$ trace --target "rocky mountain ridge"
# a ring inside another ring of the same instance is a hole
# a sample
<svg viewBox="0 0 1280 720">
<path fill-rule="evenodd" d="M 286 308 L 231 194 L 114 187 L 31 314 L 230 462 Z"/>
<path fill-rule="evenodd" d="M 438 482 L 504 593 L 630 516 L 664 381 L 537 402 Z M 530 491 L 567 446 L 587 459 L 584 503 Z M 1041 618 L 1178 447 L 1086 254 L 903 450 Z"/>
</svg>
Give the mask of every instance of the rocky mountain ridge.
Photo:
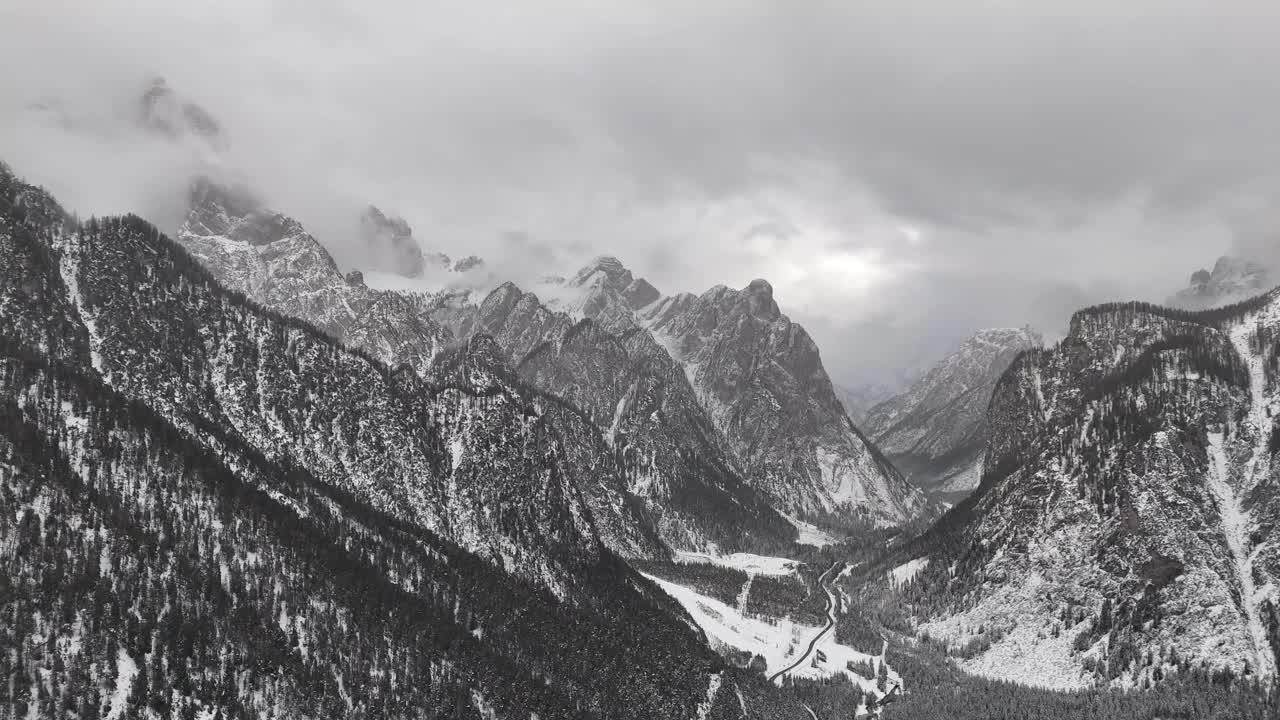
<svg viewBox="0 0 1280 720">
<path fill-rule="evenodd" d="M 1276 338 L 1280 336 L 1280 295 L 1274 292 L 1227 308 L 1196 313 L 1137 303 L 1102 305 L 1076 313 L 1067 337 L 1052 348 L 1024 352 L 995 387 L 988 417 L 991 434 L 981 486 L 912 547 L 921 569 L 910 591 L 921 630 L 962 653 L 966 668 L 989 676 L 1068 688 L 1098 683 L 1137 688 L 1202 666 L 1238 678 L 1274 678 L 1280 642 L 1280 621 L 1275 600 L 1280 552 L 1271 532 L 1280 518 L 1280 495 L 1275 492 L 1276 413 L 1280 408 Z"/>
<path fill-rule="evenodd" d="M 767 691 L 758 680 L 725 667 L 682 622 L 666 597 L 619 559 L 666 553 L 637 508 L 626 502 L 611 455 L 579 409 L 515 381 L 496 344 L 482 336 L 439 353 L 424 375 L 396 369 L 220 285 L 195 258 L 136 216 L 75 222 L 47 195 L 0 168 L 0 247 L 11 260 L 0 269 L 0 521 L 3 611 L 20 622 L 1 631 L 12 671 L 6 706 L 41 718 L 71 706 L 83 717 L 293 714 L 405 717 L 415 707 L 474 718 L 535 712 L 543 717 L 683 717 L 734 717 L 741 695 L 707 693 L 721 684 L 751 695 Z"/>
<path fill-rule="evenodd" d="M 700 513 L 669 513 L 655 507 L 669 541 L 683 548 L 742 548 L 745 537 L 775 544 L 792 533 L 754 494 L 762 494 L 769 504 L 796 515 L 842 520 L 851 511 L 855 522 L 879 526 L 906 522 L 923 511 L 923 500 L 849 423 L 821 366 L 812 340 L 774 308 L 766 322 L 779 324 L 772 346 L 761 327 L 735 337 L 726 323 L 727 337 L 704 350 L 706 357 L 738 347 L 751 354 L 768 355 L 772 374 L 759 376 L 755 399 L 705 391 L 684 355 L 654 339 L 661 330 L 641 310 L 659 305 L 660 292 L 612 258 L 600 258 L 549 291 L 549 308 L 508 283 L 474 306 L 467 297 L 369 289 L 357 273 L 342 274 L 323 247 L 295 221 L 266 209 L 247 193 L 202 181 L 193 190 L 191 212 L 176 238 L 223 282 L 279 312 L 310 321 L 343 342 L 364 349 L 391 365 L 407 364 L 422 373 L 446 344 L 481 332 L 494 335 L 520 372 L 542 390 L 592 408 L 602 435 L 614 439 L 620 427 L 631 433 L 621 453 L 631 453 L 632 491 L 664 493 L 664 498 L 689 497 L 690 482 L 723 498 Z M 585 372 L 586 381 L 551 367 L 551 356 L 559 361 L 575 317 L 588 321 L 602 331 L 578 335 L 575 354 L 564 362 Z M 624 402 L 643 386 L 657 392 L 673 411 L 631 419 L 625 413 L 644 406 Z M 742 412 L 769 418 L 768 423 L 734 421 L 707 409 L 742 403 Z M 781 413 L 779 400 L 808 383 L 807 399 Z M 734 539 L 728 519 L 745 507 L 753 523 L 741 527 Z M 536 367 L 523 360 L 538 347 L 555 348 Z M 665 439 L 645 450 L 636 442 L 655 433 Z M 653 462 L 680 460 L 654 477 Z M 611 356 L 609 346 L 621 341 L 626 350 Z M 683 453 L 657 453 L 656 448 L 683 447 Z M 736 318 L 740 313 L 725 320 L 747 330 Z M 756 434 L 771 425 L 774 436 Z M 718 477 L 706 485 L 698 477 Z M 729 295 L 716 296 L 733 306 Z"/>
<path fill-rule="evenodd" d="M 803 328 L 781 313 L 768 282 L 757 279 L 739 291 L 718 285 L 700 296 L 685 294 L 661 298 L 637 312 L 640 322 L 682 365 L 716 425 L 743 459 L 750 482 L 790 512 L 814 519 L 850 514 L 873 526 L 901 524 L 928 512 L 922 493 L 910 485 L 850 421 L 823 367 L 818 348 Z"/>
<path fill-rule="evenodd" d="M 662 317 L 641 313 L 665 298 L 652 284 L 634 275 L 615 258 L 600 257 L 567 279 L 534 287 L 549 309 L 592 321 L 614 337 L 637 331 L 660 340 L 658 349 L 636 347 L 638 360 L 666 354 L 683 368 L 697 402 L 710 417 L 716 439 L 695 434 L 699 457 L 746 479 L 748 485 L 787 513 L 839 520 L 882 527 L 909 521 L 925 511 L 924 499 L 876 451 L 848 420 L 823 369 L 813 340 L 779 311 L 766 282 L 759 281 L 739 295 L 714 290 L 705 303 L 664 304 Z M 224 283 L 279 312 L 311 322 L 343 343 L 366 350 L 390 365 L 407 364 L 421 375 L 448 341 L 469 338 L 463 317 L 482 305 L 474 291 L 432 293 L 377 289 L 387 284 L 365 280 L 365 275 L 418 276 L 445 261 L 423 252 L 407 223 L 370 205 L 363 213 L 359 240 L 367 248 L 365 266 L 344 274 L 321 243 L 293 219 L 268 207 L 250 191 L 202 179 L 194 184 L 191 210 L 175 237 Z M 725 322 L 716 341 L 694 350 L 695 332 L 683 338 L 672 337 L 672 328 L 693 329 L 671 312 L 685 305 L 709 318 L 704 309 L 719 301 Z M 467 257 L 446 269 L 450 274 L 473 272 L 480 259 Z M 764 314 L 739 311 L 754 304 L 759 287 L 767 288 Z M 541 388 L 551 394 L 585 396 L 571 384 Z M 518 361 L 530 348 L 504 347 Z M 520 331 L 549 341 L 543 327 Z M 801 402 L 786 400 L 796 390 L 805 396 Z M 509 327 L 501 342 L 513 342 Z M 543 383 L 555 373 L 541 373 Z"/>
<path fill-rule="evenodd" d="M 874 526 L 897 525 L 928 513 L 925 500 L 851 423 L 822 364 L 818 348 L 803 328 L 782 314 L 766 281 L 757 279 L 739 292 L 720 285 L 699 296 L 686 293 L 664 297 L 651 284 L 637 279 L 615 258 L 601 256 L 566 281 L 551 283 L 552 306 L 577 312 L 615 330 L 642 329 L 679 365 L 749 483 L 787 513 L 808 518 Z"/>
<path fill-rule="evenodd" d="M 635 326 L 616 334 L 587 317 L 575 321 L 569 314 L 550 310 L 534 295 L 507 283 L 493 291 L 480 305 L 445 309 L 434 314 L 460 338 L 485 332 L 509 350 L 520 377 L 583 408 L 627 470 L 631 492 L 644 501 L 666 540 L 675 548 L 721 551 L 784 546 L 796 530 L 744 481 L 679 365 L 645 332 Z"/>
<path fill-rule="evenodd" d="M 622 340 L 605 331 L 580 332 L 567 315 L 552 312 L 508 283 L 494 291 L 480 305 L 454 301 L 455 296 L 373 290 L 351 274 L 343 276 L 320 244 L 291 219 L 236 200 L 234 192 L 204 184 L 194 193 L 192 212 L 176 238 L 223 282 L 275 310 L 313 323 L 342 342 L 363 349 L 391 366 L 407 365 L 422 376 L 431 376 L 437 356 L 450 344 L 481 336 L 495 338 L 502 349 L 497 353 L 531 386 L 585 408 L 600 440 L 607 443 L 626 479 L 628 503 L 639 497 L 668 543 L 684 549 L 744 549 L 754 544 L 785 545 L 796 530 L 743 485 L 708 432 L 683 377 L 662 350 L 638 337 Z M 538 349 L 539 362 L 529 358 Z"/>
</svg>

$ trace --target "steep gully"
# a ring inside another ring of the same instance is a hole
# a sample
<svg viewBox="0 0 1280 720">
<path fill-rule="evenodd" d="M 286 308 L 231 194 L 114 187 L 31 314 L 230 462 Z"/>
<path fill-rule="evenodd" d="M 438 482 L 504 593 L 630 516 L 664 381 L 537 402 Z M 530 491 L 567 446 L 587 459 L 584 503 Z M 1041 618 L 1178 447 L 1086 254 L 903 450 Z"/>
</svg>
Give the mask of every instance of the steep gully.
<svg viewBox="0 0 1280 720">
<path fill-rule="evenodd" d="M 1246 321 L 1228 331 L 1229 337 L 1238 354 L 1248 367 L 1250 383 L 1250 407 L 1246 422 L 1252 426 L 1253 447 L 1236 486 L 1232 485 L 1223 432 L 1209 433 L 1210 470 L 1208 475 L 1209 485 L 1217 502 L 1223 530 L 1240 587 L 1240 604 L 1253 645 L 1257 671 L 1260 676 L 1269 677 L 1276 672 L 1260 604 L 1271 588 L 1257 588 L 1254 578 L 1254 562 L 1256 551 L 1251 550 L 1252 518 L 1243 501 L 1260 480 L 1268 476 L 1270 468 L 1270 410 L 1266 392 L 1267 382 L 1264 358 L 1253 348 L 1254 326 Z"/>
</svg>

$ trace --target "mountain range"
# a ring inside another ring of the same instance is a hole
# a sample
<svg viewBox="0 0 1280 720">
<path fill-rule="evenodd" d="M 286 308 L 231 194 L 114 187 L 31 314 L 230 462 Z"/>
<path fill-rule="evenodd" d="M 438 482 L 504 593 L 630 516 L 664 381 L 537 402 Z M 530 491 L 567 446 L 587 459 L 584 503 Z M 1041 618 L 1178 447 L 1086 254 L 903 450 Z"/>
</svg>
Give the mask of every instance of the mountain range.
<svg viewBox="0 0 1280 720">
<path fill-rule="evenodd" d="M 508 282 L 488 292 L 410 292 L 370 288 L 359 270 L 342 271 L 322 244 L 297 221 L 270 208 L 248 186 L 196 178 L 174 240 L 135 215 L 78 222 L 45 193 L 3 168 L 5 272 L 0 318 L 11 397 L 5 459 L 10 576 L 25 582 L 9 609 L 33 618 L 16 628 L 77 649 L 52 655 L 19 649 L 14 668 L 33 681 L 8 699 L 38 717 L 61 705 L 90 716 L 257 714 L 271 706 L 296 715 L 393 714 L 418 706 L 486 716 L 519 708 L 541 716 L 719 716 L 748 697 L 787 706 L 762 678 L 725 664 L 682 619 L 683 611 L 628 565 L 669 560 L 674 551 L 786 550 L 817 531 L 800 517 L 873 530 L 910 521 L 928 510 L 924 501 L 854 428 L 836 398 L 811 339 L 781 314 L 762 280 L 737 293 L 718 287 L 692 306 L 703 319 L 724 315 L 709 338 L 671 306 L 644 316 L 663 296 L 611 258 L 600 258 L 552 291 L 546 304 Z M 370 206 L 360 218 L 372 271 L 418 277 L 440 256 L 422 253 L 407 224 Z M 181 142 L 186 132 L 223 141 L 216 122 L 157 82 L 144 99 L 140 126 Z M 102 563 L 32 565 L 32 544 L 103 559 Z M 116 633 L 120 613 L 139 594 L 166 597 Z M 385 627 L 425 599 L 429 608 L 393 643 Z M 77 547 L 66 533 L 79 526 L 102 528 Z M 360 607 L 360 588 L 376 588 L 380 601 Z M 72 624 L 52 625 L 41 617 L 53 607 Z M 462 274 L 482 264 L 470 258 L 446 269 Z M 592 661 L 589 637 L 611 657 Z M 543 648 L 529 645 L 543 632 L 557 639 Z M 513 581 L 512 596 L 485 589 Z M 645 674 L 629 678 L 622 666 L 645 666 Z M 338 579 L 311 582 L 320 567 Z M 206 618 L 195 636 L 186 617 Z M 118 559 L 142 550 L 146 563 Z"/>
<path fill-rule="evenodd" d="M 597 257 L 572 273 L 519 284 L 497 278 L 479 256 L 455 260 L 416 239 L 408 222 L 369 203 L 352 220 L 360 263 L 341 268 L 323 241 L 216 161 L 191 180 L 184 217 L 170 233 L 135 215 L 81 220 L 0 163 L 0 571 L 1 717 L 85 719 L 282 717 L 629 718 L 937 717 L 1273 717 L 1280 639 L 1277 467 L 1280 431 L 1280 296 L 1264 267 L 1225 257 L 1164 306 L 1118 302 L 1077 311 L 1064 338 L 1050 345 L 1032 328 L 981 330 L 899 392 L 833 384 L 816 341 L 784 312 L 768 280 L 668 295 L 613 256 Z M 138 101 L 138 130 L 216 157 L 230 141 L 215 117 L 157 79 Z"/>
<path fill-rule="evenodd" d="M 764 683 L 725 666 L 682 621 L 668 598 L 624 563 L 668 554 L 641 507 L 626 493 L 623 468 L 581 409 L 520 382 L 488 335 L 440 350 L 422 372 L 394 366 L 223 286 L 191 253 L 136 216 L 75 222 L 48 194 L 0 171 L 5 263 L 0 299 L 5 421 L 0 463 L 4 485 L 6 616 L 23 618 L 5 631 L 20 691 L 8 703 L 43 718 L 64 705 L 81 714 L 139 717 L 144 713 L 255 715 L 275 709 L 293 714 L 416 716 L 415 707 L 484 715 L 535 712 L 541 717 L 682 715 L 706 703 L 709 677 L 755 694 Z M 44 638 L 39 645 L 13 642 L 29 634 Z"/>
</svg>

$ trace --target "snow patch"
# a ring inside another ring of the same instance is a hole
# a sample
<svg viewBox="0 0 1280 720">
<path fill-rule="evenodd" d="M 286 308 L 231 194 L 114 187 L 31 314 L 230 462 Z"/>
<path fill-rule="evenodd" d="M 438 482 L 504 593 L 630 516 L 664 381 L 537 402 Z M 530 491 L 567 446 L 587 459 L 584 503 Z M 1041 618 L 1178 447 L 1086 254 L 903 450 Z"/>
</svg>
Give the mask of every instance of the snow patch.
<svg viewBox="0 0 1280 720">
<path fill-rule="evenodd" d="M 973 659 L 961 662 L 962 669 L 980 676 L 1011 681 L 1019 684 L 1052 690 L 1063 691 L 1082 689 L 1088 685 L 1071 653 L 1075 633 L 1062 632 L 1057 638 L 1045 634 L 1043 626 L 1033 622 L 1024 622 L 1019 624 L 988 651 Z"/>
<path fill-rule="evenodd" d="M 640 381 L 636 380 L 631 386 L 618 400 L 609 430 L 607 432 L 605 439 L 609 447 L 614 447 L 618 431 L 637 390 Z"/>
<path fill-rule="evenodd" d="M 68 298 L 89 335 L 90 363 L 96 372 L 102 373 L 103 361 L 98 349 L 101 344 L 101 337 L 96 325 L 95 319 L 85 306 L 78 284 L 75 265 L 71 262 L 71 256 L 75 249 L 74 244 L 79 241 L 67 237 L 59 264 L 59 271 L 68 293 Z"/>
<path fill-rule="evenodd" d="M 706 401 L 696 382 L 696 378 L 699 370 L 698 364 L 685 358 L 678 348 L 674 339 L 669 335 L 659 331 L 649 324 L 642 321 L 642 325 L 648 330 L 653 338 L 682 369 L 690 386 L 696 390 L 700 400 Z"/>
<path fill-rule="evenodd" d="M 117 661 L 117 675 L 113 692 L 111 697 L 106 720 L 117 720 L 123 716 L 127 707 L 128 700 L 133 680 L 139 670 L 136 663 L 122 647 L 118 650 Z"/>
<path fill-rule="evenodd" d="M 497 720 L 497 715 L 491 704 L 489 704 L 483 694 L 479 690 L 471 689 L 471 702 L 483 720 Z"/>
<path fill-rule="evenodd" d="M 788 514 L 782 515 L 796 528 L 799 534 L 796 543 L 817 547 L 823 547 L 839 543 L 839 538 L 818 528 L 814 525 L 800 520 Z"/>
<path fill-rule="evenodd" d="M 749 573 L 747 578 L 736 599 L 736 606 L 739 612 L 745 614 L 751 586 L 753 581 L 756 576 L 754 573 Z"/>
<path fill-rule="evenodd" d="M 75 412 L 70 402 L 64 401 L 61 403 L 61 407 L 65 428 L 77 430 L 82 433 L 86 431 L 88 427 L 88 418 Z"/>
<path fill-rule="evenodd" d="M 981 604 L 945 619 L 920 625 L 918 631 L 958 647 L 982 635 L 972 632 L 979 628 L 988 633 L 998 633 L 1000 629 L 1008 629 L 1007 633 L 993 640 L 991 647 L 975 657 L 962 661 L 961 669 L 986 678 L 1008 681 L 1045 689 L 1066 691 L 1087 688 L 1092 681 L 1084 676 L 1073 647 L 1075 632 L 1061 632 L 1054 638 L 1052 631 L 1053 619 L 1047 616 L 1035 601 L 1046 584 L 1046 578 L 1033 571 L 1021 583 L 1002 586 Z"/>
<path fill-rule="evenodd" d="M 465 445 L 462 437 L 459 433 L 450 442 L 450 451 L 452 463 L 451 468 L 454 473 L 460 467 L 465 454 Z"/>
<path fill-rule="evenodd" d="M 692 564 L 710 564 L 745 572 L 750 575 L 787 576 L 799 576 L 799 568 L 803 563 L 788 558 L 765 556 L 748 553 L 734 553 L 726 556 L 690 551 L 676 551 L 677 562 Z"/>
<path fill-rule="evenodd" d="M 710 676 L 706 698 L 698 705 L 696 713 L 696 720 L 707 720 L 714 705 L 715 700 L 722 683 L 723 673 L 717 673 Z"/>
<path fill-rule="evenodd" d="M 928 557 L 914 559 L 896 567 L 886 574 L 889 580 L 890 584 L 893 588 L 901 588 L 911 583 L 920 572 L 924 570 L 928 566 L 930 561 Z"/>
<path fill-rule="evenodd" d="M 701 594 L 689 588 L 642 573 L 682 606 L 714 646 L 728 646 L 762 657 L 766 665 L 766 672 L 771 674 L 787 667 L 804 651 L 808 640 L 819 628 L 796 623 L 786 617 L 773 624 L 763 619 L 745 617 L 736 609 L 720 601 Z"/>
</svg>

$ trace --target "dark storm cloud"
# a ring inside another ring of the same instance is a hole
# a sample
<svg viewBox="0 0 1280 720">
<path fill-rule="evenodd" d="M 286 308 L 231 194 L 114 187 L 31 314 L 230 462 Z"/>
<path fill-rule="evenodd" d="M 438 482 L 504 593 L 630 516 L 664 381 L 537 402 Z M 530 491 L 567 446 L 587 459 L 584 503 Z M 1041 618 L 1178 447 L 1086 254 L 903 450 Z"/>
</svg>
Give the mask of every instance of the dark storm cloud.
<svg viewBox="0 0 1280 720">
<path fill-rule="evenodd" d="M 771 2 L 434 3 L 235 0 L 185 3 L 49 1 L 0 8 L 0 105 L 5 123 L 0 149 L 9 162 L 89 212 L 166 206 L 193 160 L 127 134 L 129 101 L 155 72 L 211 110 L 228 130 L 228 162 L 340 249 L 355 209 L 370 201 L 406 216 L 421 241 L 454 255 L 513 256 L 508 266 L 566 274 L 574 261 L 602 251 L 617 255 L 669 292 L 770 277 L 782 306 L 814 328 L 837 375 L 889 374 L 982 325 L 1036 323 L 1053 332 L 1077 304 L 1132 295 L 1160 299 L 1229 248 L 1274 260 L 1280 114 L 1280 4 L 1258 0 L 1131 0 Z M 78 134 L 32 120 L 29 104 L 45 97 L 61 101 Z"/>
</svg>

